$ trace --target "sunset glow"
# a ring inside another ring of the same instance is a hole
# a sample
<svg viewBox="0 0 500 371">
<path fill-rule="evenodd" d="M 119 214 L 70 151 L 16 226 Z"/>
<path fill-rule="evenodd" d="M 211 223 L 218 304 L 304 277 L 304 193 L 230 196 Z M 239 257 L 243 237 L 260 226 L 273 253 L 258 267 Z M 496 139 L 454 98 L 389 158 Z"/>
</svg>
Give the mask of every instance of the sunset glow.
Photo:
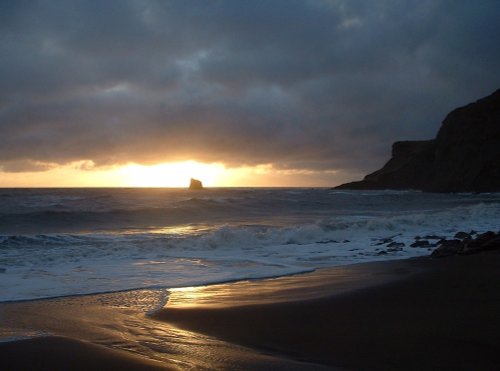
<svg viewBox="0 0 500 371">
<path fill-rule="evenodd" d="M 134 187 L 186 187 L 189 183 L 190 178 L 196 178 L 202 180 L 203 184 L 207 187 L 221 185 L 221 179 L 224 175 L 225 169 L 223 165 L 217 164 L 204 164 L 194 161 L 186 161 L 184 162 L 167 163 L 149 166 L 133 164 L 125 166 L 119 169 L 118 173 L 123 180 L 123 185 Z"/>
<path fill-rule="evenodd" d="M 84 162 L 77 162 L 65 165 L 55 166 L 45 171 L 19 172 L 0 172 L 0 187 L 21 187 L 25 184 L 30 184 L 35 187 L 141 187 L 187 187 L 191 178 L 196 178 L 202 180 L 203 184 L 209 187 L 226 185 L 227 177 L 227 172 L 223 164 L 207 164 L 194 161 L 182 161 L 149 165 L 145 165 L 133 163 L 122 165 L 104 166 L 100 167 L 94 166 L 89 166 Z"/>
<path fill-rule="evenodd" d="M 53 165 L 46 171 L 16 172 L 0 172 L 0 187 L 22 187 L 28 184 L 32 187 L 168 187 L 184 188 L 189 185 L 190 178 L 200 179 L 205 187 L 291 187 L 330 186 L 332 178 L 341 183 L 344 179 L 333 171 L 313 171 L 301 169 L 282 169 L 276 168 L 271 164 L 248 166 L 230 167 L 222 163 L 204 163 L 192 160 L 187 161 L 170 162 L 148 165 L 133 163 L 99 167 L 87 161 L 80 161 L 65 165 Z"/>
<path fill-rule="evenodd" d="M 346 0 L 272 1 L 257 5 L 250 1 L 220 0 L 215 7 L 210 1 L 135 1 L 75 2 L 58 0 L 45 2 L 0 2 L 3 29 L 0 41 L 0 130 L 0 187 L 186 187 L 191 177 L 201 180 L 206 187 L 332 187 L 361 178 L 384 165 L 394 141 L 433 138 L 446 111 L 498 90 L 500 53 L 490 45 L 499 35 L 499 1 L 490 1 L 478 6 L 465 2 L 427 1 L 351 2 Z"/>
</svg>

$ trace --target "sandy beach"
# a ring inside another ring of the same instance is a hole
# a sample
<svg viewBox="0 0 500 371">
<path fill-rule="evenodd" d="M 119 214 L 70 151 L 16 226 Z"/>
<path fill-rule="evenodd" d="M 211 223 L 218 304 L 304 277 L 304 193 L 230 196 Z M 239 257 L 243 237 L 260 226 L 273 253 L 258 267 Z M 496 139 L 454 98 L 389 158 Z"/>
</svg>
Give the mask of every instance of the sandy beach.
<svg viewBox="0 0 500 371">
<path fill-rule="evenodd" d="M 173 368 L 139 357 L 133 356 L 125 352 L 113 350 L 73 339 L 50 336 L 5 343 L 0 343 L 1 363 L 3 370 L 107 370 L 168 370 Z"/>
<path fill-rule="evenodd" d="M 168 369 L 298 369 L 400 370 L 496 370 L 500 361 L 500 254 L 496 251 L 469 256 L 457 256 L 444 259 L 414 259 L 330 268 L 303 275 L 171 290 L 168 305 L 154 314 L 147 314 L 140 304 L 159 293 L 149 290 L 25 302 L 0 304 L 3 337 L 38 332 L 51 335 L 0 343 L 1 367 L 7 370 L 119 369 L 123 370 Z"/>
<path fill-rule="evenodd" d="M 288 355 L 297 359 L 305 359 L 322 364 L 356 370 L 409 370 L 451 369 L 474 370 L 495 370 L 500 363 L 500 322 L 498 315 L 500 308 L 500 255 L 496 253 L 460 256 L 441 260 L 419 259 L 386 264 L 388 268 L 400 267 L 402 273 L 417 267 L 418 272 L 396 281 L 310 300 L 303 300 L 292 302 L 234 307 L 165 309 L 156 316 L 184 328 L 204 332 L 240 344 Z"/>
</svg>

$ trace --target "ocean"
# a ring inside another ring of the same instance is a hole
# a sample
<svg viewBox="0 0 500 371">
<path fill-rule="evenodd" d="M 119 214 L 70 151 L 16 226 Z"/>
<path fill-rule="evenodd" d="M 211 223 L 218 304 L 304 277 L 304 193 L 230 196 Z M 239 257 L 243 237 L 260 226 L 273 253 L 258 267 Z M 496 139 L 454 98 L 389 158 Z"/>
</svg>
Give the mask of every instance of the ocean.
<svg viewBox="0 0 500 371">
<path fill-rule="evenodd" d="M 239 280 L 279 276 L 311 271 L 318 268 L 382 260 L 400 259 L 429 255 L 439 238 L 452 238 L 457 231 L 498 231 L 500 227 L 500 194 L 437 194 L 408 191 L 339 191 L 331 189 L 265 188 L 226 188 L 191 191 L 183 189 L 0 189 L 0 302 L 122 291 L 143 288 L 163 289 Z M 427 247 L 411 247 L 415 240 L 429 240 Z"/>
</svg>

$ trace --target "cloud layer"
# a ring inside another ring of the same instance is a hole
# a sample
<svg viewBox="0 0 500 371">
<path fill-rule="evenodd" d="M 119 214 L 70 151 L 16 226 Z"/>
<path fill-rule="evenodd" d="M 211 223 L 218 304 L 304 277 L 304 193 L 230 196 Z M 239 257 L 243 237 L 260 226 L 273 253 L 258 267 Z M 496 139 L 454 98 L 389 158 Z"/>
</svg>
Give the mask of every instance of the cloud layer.
<svg viewBox="0 0 500 371">
<path fill-rule="evenodd" d="M 54 1 L 3 2 L 0 6 L 0 165 L 5 171 L 44 170 L 49 166 L 83 160 L 92 161 L 98 166 L 131 162 L 150 163 L 191 159 L 208 162 L 218 161 L 236 166 L 272 163 L 276 168 L 336 170 L 355 173 L 373 170 L 387 159 L 392 141 L 404 139 L 426 139 L 434 136 L 445 114 L 451 109 L 488 94 L 500 87 L 500 51 L 498 47 L 500 4 L 497 0 L 470 1 L 440 0 L 300 0 L 246 1 L 242 0 L 134 1 Z"/>
</svg>

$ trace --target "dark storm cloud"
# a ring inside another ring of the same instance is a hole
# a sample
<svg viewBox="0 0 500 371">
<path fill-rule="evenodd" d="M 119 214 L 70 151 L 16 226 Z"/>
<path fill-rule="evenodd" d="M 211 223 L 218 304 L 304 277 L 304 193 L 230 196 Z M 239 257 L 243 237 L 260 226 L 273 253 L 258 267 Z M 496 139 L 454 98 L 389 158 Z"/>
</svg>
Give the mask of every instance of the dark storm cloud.
<svg viewBox="0 0 500 371">
<path fill-rule="evenodd" d="M 0 160 L 5 171 L 32 170 L 79 160 L 90 160 L 99 165 L 132 161 L 145 163 L 189 159 L 226 162 L 232 165 L 272 163 L 279 168 L 337 169 L 354 172 L 372 170 L 386 159 L 393 141 L 403 139 L 423 139 L 433 137 L 446 113 L 451 109 L 487 94 L 500 87 L 500 49 L 497 44 L 500 36 L 500 2 L 493 0 L 473 1 L 401 0 L 205 1 L 29 1 L 3 2 L 0 6 Z"/>
</svg>

